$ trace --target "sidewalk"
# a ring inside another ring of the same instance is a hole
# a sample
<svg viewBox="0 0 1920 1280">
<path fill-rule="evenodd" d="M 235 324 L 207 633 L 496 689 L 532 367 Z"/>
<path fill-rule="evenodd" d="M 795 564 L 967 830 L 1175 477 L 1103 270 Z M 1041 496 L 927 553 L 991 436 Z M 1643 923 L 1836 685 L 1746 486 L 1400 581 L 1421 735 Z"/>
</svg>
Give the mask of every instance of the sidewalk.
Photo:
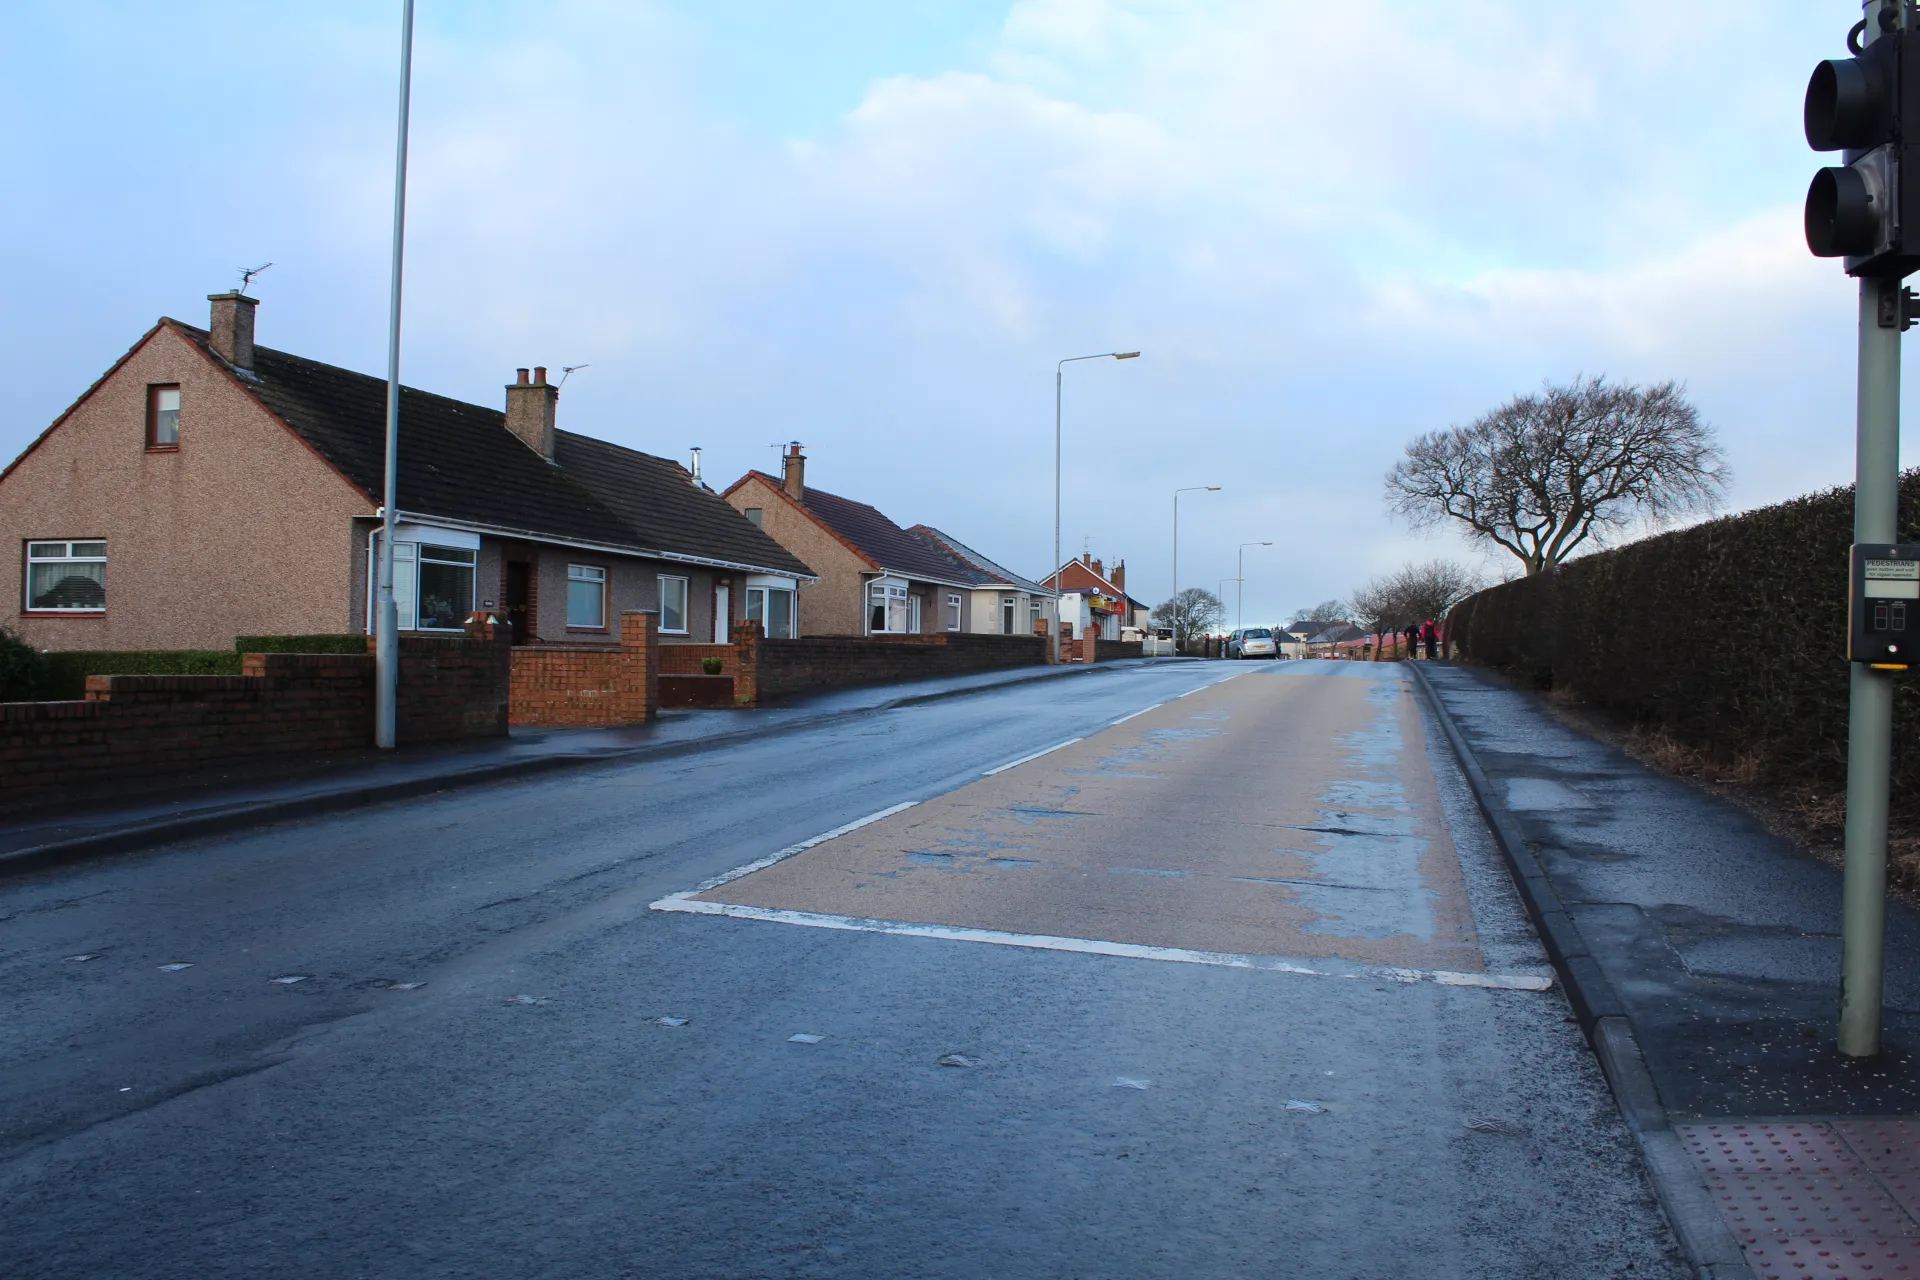
<svg viewBox="0 0 1920 1280">
<path fill-rule="evenodd" d="M 1657 1098 L 1645 1099 L 1649 1123 L 1676 1135 L 1755 1276 L 1879 1277 L 1920 1272 L 1920 914 L 1896 901 L 1887 904 L 1885 1052 L 1873 1060 L 1844 1059 L 1833 1048 L 1840 968 L 1841 875 L 1765 830 L 1742 809 L 1639 763 L 1556 720 L 1535 697 L 1476 669 L 1435 662 L 1418 668 L 1477 766 L 1476 790 L 1497 834 L 1524 846 L 1509 854 L 1520 880 L 1534 874 L 1535 915 L 1604 1062 L 1615 1039 L 1629 1059 L 1636 1043 Z"/>
<path fill-rule="evenodd" d="M 83 858 L 127 851 L 156 844 L 577 765 L 683 754 L 844 717 L 1031 682 L 1137 669 L 1181 659 L 1138 659 L 1095 664 L 1023 668 L 893 684 L 841 689 L 748 710 L 670 710 L 650 724 L 617 729 L 517 730 L 508 737 L 475 744 L 380 753 L 370 749 L 317 761 L 297 760 L 269 764 L 254 775 L 158 788 L 127 800 L 82 804 L 0 822 L 0 875 L 16 874 Z"/>
</svg>

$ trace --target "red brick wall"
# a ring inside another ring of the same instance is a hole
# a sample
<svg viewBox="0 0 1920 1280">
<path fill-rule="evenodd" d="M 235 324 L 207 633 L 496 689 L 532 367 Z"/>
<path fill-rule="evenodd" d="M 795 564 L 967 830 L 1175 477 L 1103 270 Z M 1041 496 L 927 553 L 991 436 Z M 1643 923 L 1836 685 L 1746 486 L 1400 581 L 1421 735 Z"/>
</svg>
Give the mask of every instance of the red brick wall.
<svg viewBox="0 0 1920 1280">
<path fill-rule="evenodd" d="M 714 657 L 722 659 L 721 675 L 733 675 L 736 666 L 735 649 L 732 644 L 689 644 L 660 644 L 657 655 L 660 674 L 664 676 L 695 676 L 707 674 L 701 664 L 703 659 Z"/>
<path fill-rule="evenodd" d="M 0 810 L 49 801 L 59 793 L 274 757 L 369 747 L 373 732 L 374 658 L 360 655 L 271 653 L 244 655 L 241 676 L 89 676 L 85 701 L 0 704 Z M 471 638 L 402 637 L 397 733 L 402 745 L 505 734 L 506 660 L 505 640 L 484 634 Z"/>
<path fill-rule="evenodd" d="M 956 632 L 906 637 L 811 637 L 789 640 L 761 639 L 758 623 L 744 622 L 735 625 L 736 657 L 735 704 L 750 705 L 785 695 L 858 685 L 894 682 L 1042 664 L 1047 661 L 1045 641 L 1039 637 Z"/>
<path fill-rule="evenodd" d="M 658 709 L 659 655 L 664 648 L 711 648 L 715 646 L 659 646 L 655 611 L 630 611 L 622 614 L 622 639 L 620 645 L 537 645 L 513 647 L 511 651 L 511 700 L 508 719 L 515 726 L 560 727 L 608 727 L 652 720 Z"/>
</svg>

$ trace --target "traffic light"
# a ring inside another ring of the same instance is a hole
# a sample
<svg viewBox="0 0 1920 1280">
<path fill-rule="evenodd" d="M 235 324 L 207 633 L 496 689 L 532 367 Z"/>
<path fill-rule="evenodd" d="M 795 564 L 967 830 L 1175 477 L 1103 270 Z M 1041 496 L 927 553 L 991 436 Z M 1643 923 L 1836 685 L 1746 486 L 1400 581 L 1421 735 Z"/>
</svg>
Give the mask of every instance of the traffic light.
<svg viewBox="0 0 1920 1280">
<path fill-rule="evenodd" d="M 1920 269 L 1920 32 L 1901 25 L 1895 6 L 1888 5 L 1879 11 L 1880 37 L 1861 47 L 1853 42 L 1867 24 L 1858 25 L 1848 39 L 1855 57 L 1824 61 L 1814 69 L 1804 101 L 1804 128 L 1808 144 L 1816 151 L 1841 151 L 1845 165 L 1820 169 L 1809 188 L 1805 209 L 1805 235 L 1815 256 L 1844 258 L 1847 272 L 1856 277 L 1901 278 Z"/>
</svg>

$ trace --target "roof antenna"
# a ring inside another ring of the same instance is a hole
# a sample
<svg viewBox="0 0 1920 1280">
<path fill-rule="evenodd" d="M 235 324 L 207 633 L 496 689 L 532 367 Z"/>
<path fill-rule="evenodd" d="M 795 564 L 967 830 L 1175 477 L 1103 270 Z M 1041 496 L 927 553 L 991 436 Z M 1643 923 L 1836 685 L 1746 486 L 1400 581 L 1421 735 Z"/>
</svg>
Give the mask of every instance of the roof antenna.
<svg viewBox="0 0 1920 1280">
<path fill-rule="evenodd" d="M 238 292 L 244 295 L 252 280 L 274 265 L 271 261 L 256 267 L 240 269 L 241 280 Z"/>
<path fill-rule="evenodd" d="M 555 384 L 556 391 L 563 386 L 568 377 L 574 372 L 578 370 L 590 367 L 589 364 L 584 363 L 576 366 L 566 366 L 562 368 L 562 378 L 558 384 Z"/>
</svg>

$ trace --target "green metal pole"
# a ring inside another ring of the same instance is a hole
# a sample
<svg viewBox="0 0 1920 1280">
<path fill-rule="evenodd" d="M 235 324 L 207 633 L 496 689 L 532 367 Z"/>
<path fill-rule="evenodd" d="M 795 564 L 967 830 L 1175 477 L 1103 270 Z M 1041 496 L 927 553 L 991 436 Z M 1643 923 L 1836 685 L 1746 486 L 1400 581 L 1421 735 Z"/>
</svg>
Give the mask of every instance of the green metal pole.
<svg viewBox="0 0 1920 1280">
<path fill-rule="evenodd" d="M 1886 871 L 1893 695 L 1891 676 L 1855 662 L 1851 671 L 1843 909 L 1843 964 L 1837 1048 L 1845 1055 L 1865 1058 L 1879 1053 L 1881 1045 Z M 1857 458 L 1854 539 L 1857 543 L 1898 542 L 1899 402 L 1901 375 L 1899 281 L 1860 280 L 1857 406 Z"/>
</svg>

